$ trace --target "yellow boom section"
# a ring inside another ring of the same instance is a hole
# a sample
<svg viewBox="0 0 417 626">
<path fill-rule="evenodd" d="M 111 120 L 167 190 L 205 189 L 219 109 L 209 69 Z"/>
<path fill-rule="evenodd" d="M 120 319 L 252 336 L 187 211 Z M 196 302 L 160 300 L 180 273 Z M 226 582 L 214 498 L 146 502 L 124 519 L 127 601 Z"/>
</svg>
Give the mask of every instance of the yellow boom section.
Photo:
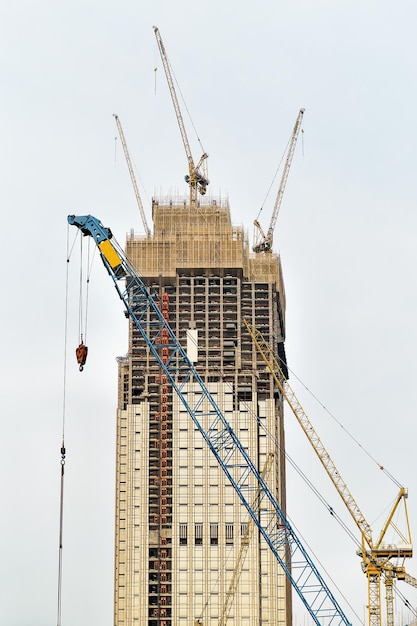
<svg viewBox="0 0 417 626">
<path fill-rule="evenodd" d="M 113 246 L 108 239 L 107 239 L 98 244 L 99 249 L 110 265 L 112 269 L 118 267 L 122 262 L 122 260 L 118 254 Z"/>
</svg>

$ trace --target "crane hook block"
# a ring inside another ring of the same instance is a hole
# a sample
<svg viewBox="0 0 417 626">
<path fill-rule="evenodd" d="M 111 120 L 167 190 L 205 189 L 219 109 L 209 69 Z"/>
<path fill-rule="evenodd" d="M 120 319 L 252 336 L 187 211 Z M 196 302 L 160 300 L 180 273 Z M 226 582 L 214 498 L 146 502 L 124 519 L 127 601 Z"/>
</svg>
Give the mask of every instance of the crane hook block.
<svg viewBox="0 0 417 626">
<path fill-rule="evenodd" d="M 79 365 L 79 370 L 81 373 L 86 362 L 88 351 L 88 347 L 84 345 L 83 340 L 76 349 L 76 354 L 77 362 Z"/>
</svg>

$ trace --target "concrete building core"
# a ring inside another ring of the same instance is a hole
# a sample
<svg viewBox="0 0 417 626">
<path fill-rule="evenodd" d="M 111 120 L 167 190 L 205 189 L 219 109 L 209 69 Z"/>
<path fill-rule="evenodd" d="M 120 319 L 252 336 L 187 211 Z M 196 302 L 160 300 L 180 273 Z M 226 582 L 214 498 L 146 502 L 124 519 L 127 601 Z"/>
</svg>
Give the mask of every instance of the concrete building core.
<svg viewBox="0 0 417 626">
<path fill-rule="evenodd" d="M 115 626 L 219 626 L 225 602 L 232 597 L 227 626 L 291 626 L 291 588 L 276 559 L 254 526 L 234 590 L 229 589 L 251 519 L 187 412 L 176 396 L 137 328 L 130 323 L 128 356 L 119 358 L 117 435 L 115 566 Z M 261 472 L 272 452 L 274 462 L 266 480 L 285 512 L 285 449 L 282 398 L 243 324 L 244 318 L 259 329 L 285 364 L 285 294 L 279 255 L 269 253 L 256 255 L 250 251 L 248 238 L 242 227 L 232 226 L 227 200 L 207 198 L 191 209 L 188 199 L 153 199 L 153 236 L 128 235 L 125 252 L 150 290 L 159 294 L 164 315 L 225 416 Z M 198 394 L 199 390 L 190 383 L 185 393 Z"/>
</svg>

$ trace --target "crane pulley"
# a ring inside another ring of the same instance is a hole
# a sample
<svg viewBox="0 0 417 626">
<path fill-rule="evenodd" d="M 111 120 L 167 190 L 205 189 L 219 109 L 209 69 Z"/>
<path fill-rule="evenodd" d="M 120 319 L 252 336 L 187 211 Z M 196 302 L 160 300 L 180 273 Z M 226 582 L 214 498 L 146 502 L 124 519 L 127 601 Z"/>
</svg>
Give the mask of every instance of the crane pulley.
<svg viewBox="0 0 417 626">
<path fill-rule="evenodd" d="M 208 155 L 204 152 L 195 166 L 190 146 L 176 92 L 166 51 L 158 28 L 154 26 L 154 31 L 164 69 L 166 76 L 170 93 L 186 154 L 189 168 L 188 174 L 185 176 L 185 180 L 188 184 L 190 189 L 190 207 L 194 209 L 197 205 L 197 191 L 203 196 L 206 192 L 209 181 L 206 170 L 206 162 Z"/>
<path fill-rule="evenodd" d="M 404 569 L 404 559 L 412 557 L 413 551 L 406 502 L 408 493 L 405 488 L 401 487 L 382 530 L 376 542 L 372 539 L 372 529 L 349 490 L 332 459 L 321 441 L 309 419 L 288 382 L 272 349 L 263 336 L 261 332 L 244 320 L 244 324 L 262 358 L 272 375 L 282 395 L 286 400 L 349 512 L 361 534 L 361 547 L 357 552 L 362 560 L 362 568 L 367 577 L 368 585 L 368 626 L 381 626 L 382 618 L 380 588 L 381 576 L 385 576 L 386 599 L 387 609 L 387 626 L 394 626 L 394 620 L 392 582 L 393 574 L 400 580 Z M 393 522 L 393 518 L 401 503 L 404 505 L 406 528 L 405 534 L 399 531 Z M 399 537 L 399 542 L 395 544 L 387 544 L 384 540 L 389 528 L 393 528 Z M 394 564 L 392 560 L 401 561 L 401 565 Z"/>
<path fill-rule="evenodd" d="M 289 144 L 286 160 L 283 171 L 269 227 L 266 235 L 257 219 L 254 221 L 255 231 L 253 251 L 257 253 L 268 252 L 272 252 L 273 237 L 278 215 L 281 205 L 283 195 L 287 181 L 291 164 L 293 157 L 305 109 L 301 108 L 299 112 L 296 121 Z"/>
<path fill-rule="evenodd" d="M 188 413 L 245 508 L 313 620 L 317 626 L 336 626 L 351 624 L 307 552 L 260 472 L 212 396 L 164 316 L 159 295 L 152 295 L 133 266 L 127 259 L 121 247 L 113 240 L 111 231 L 102 225 L 98 219 L 90 215 L 79 216 L 69 215 L 68 222 L 81 230 L 84 235 L 91 236 L 99 249 L 103 263 L 113 281 L 116 290 L 125 307 L 127 315 L 141 335 L 178 398 Z M 189 395 L 188 390 L 193 387 L 198 388 L 201 393 Z M 252 504 L 255 498 L 257 503 L 256 508 Z M 161 336 L 166 340 L 162 345 Z"/>
</svg>

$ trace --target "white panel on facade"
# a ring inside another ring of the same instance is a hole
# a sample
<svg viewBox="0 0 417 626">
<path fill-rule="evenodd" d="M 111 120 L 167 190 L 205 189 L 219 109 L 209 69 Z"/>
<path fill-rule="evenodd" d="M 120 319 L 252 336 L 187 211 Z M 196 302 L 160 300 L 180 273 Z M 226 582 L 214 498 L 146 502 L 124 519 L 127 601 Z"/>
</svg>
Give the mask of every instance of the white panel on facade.
<svg viewBox="0 0 417 626">
<path fill-rule="evenodd" d="M 196 363 L 198 360 L 198 329 L 188 329 L 186 334 L 187 336 L 187 355 L 191 362 Z"/>
</svg>

